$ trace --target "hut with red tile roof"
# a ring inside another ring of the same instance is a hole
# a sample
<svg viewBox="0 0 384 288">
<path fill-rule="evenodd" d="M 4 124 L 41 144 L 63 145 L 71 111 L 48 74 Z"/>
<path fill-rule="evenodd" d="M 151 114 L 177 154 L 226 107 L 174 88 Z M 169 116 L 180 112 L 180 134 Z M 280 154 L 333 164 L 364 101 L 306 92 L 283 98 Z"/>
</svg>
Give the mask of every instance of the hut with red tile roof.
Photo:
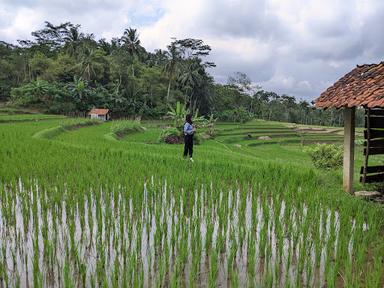
<svg viewBox="0 0 384 288">
<path fill-rule="evenodd" d="M 110 116 L 109 109 L 95 108 L 94 108 L 90 110 L 88 114 L 91 119 L 98 119 L 104 121 L 105 121 L 109 120 Z"/>
<path fill-rule="evenodd" d="M 373 182 L 384 182 L 384 166 L 374 166 L 368 167 L 368 155 L 384 154 L 384 62 L 377 64 L 371 64 L 359 65 L 350 72 L 341 78 L 325 91 L 315 101 L 315 106 L 322 109 L 333 108 L 344 108 L 344 150 L 343 173 L 343 186 L 345 191 L 352 193 L 353 189 L 354 153 L 355 121 L 355 107 L 364 107 L 366 112 L 365 119 L 365 144 L 364 154 L 365 156 L 364 165 L 361 169 L 361 176 L 360 181 L 364 183 Z"/>
</svg>

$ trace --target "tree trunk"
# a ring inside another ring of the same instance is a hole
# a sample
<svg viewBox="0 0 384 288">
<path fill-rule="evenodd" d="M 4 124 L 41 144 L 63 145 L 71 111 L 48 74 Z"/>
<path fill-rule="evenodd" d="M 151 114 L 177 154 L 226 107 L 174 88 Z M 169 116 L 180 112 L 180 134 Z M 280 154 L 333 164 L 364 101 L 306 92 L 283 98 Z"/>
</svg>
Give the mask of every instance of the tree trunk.
<svg viewBox="0 0 384 288">
<path fill-rule="evenodd" d="M 189 98 L 190 100 L 190 113 L 193 114 L 194 113 L 193 100 L 193 89 Z"/>
<path fill-rule="evenodd" d="M 168 103 L 169 100 L 171 86 L 171 79 L 169 79 L 169 82 L 167 92 L 167 98 L 166 99 Z"/>
</svg>

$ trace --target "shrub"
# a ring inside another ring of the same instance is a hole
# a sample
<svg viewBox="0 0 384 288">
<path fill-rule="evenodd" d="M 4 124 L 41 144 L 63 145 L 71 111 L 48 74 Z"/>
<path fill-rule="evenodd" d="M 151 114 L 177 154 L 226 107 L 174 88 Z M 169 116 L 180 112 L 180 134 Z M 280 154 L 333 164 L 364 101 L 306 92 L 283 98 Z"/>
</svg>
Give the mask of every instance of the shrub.
<svg viewBox="0 0 384 288">
<path fill-rule="evenodd" d="M 181 131 L 176 128 L 172 127 L 168 127 L 168 128 L 162 130 L 162 131 L 159 138 L 159 142 L 170 144 L 178 144 L 183 143 L 183 136 L 181 132 Z"/>
<path fill-rule="evenodd" d="M 206 139 L 207 134 L 205 133 L 194 133 L 194 138 L 193 136 L 194 144 L 196 145 L 200 145 L 203 141 L 204 140 Z"/>
<path fill-rule="evenodd" d="M 44 80 L 36 80 L 22 86 L 12 89 L 11 94 L 11 99 L 13 103 L 17 106 L 29 107 L 34 106 L 42 108 L 48 110 L 50 106 L 56 103 L 57 99 L 61 99 L 66 97 L 66 91 L 56 83 L 51 83 Z"/>
<path fill-rule="evenodd" d="M 322 169 L 334 169 L 342 166 L 343 162 L 343 150 L 342 146 L 333 144 L 317 144 L 316 146 L 312 147 L 306 149 L 306 151 L 310 156 L 315 167 Z"/>
<path fill-rule="evenodd" d="M 180 144 L 184 143 L 184 137 L 183 132 L 173 127 L 169 127 L 167 128 L 162 130 L 161 135 L 160 133 L 159 141 L 160 143 L 175 144 Z M 194 133 L 194 144 L 197 145 L 201 144 L 204 140 L 212 138 L 206 133 Z"/>
<path fill-rule="evenodd" d="M 355 141 L 355 145 L 364 145 L 365 140 L 363 139 L 356 139 Z"/>
</svg>

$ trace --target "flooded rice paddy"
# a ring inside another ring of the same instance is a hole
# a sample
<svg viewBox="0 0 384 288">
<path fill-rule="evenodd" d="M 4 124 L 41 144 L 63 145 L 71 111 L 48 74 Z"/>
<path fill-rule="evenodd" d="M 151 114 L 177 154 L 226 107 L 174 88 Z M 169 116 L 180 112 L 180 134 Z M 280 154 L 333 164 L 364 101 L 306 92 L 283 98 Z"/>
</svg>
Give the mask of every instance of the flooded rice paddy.
<svg viewBox="0 0 384 288">
<path fill-rule="evenodd" d="M 300 287 L 347 286 L 367 277 L 362 271 L 369 271 L 369 263 L 373 263 L 366 252 L 359 249 L 369 247 L 365 236 L 371 229 L 363 217 L 342 216 L 338 211 L 329 209 L 319 203 L 305 203 L 277 193 L 271 193 L 259 185 L 231 190 L 216 189 L 212 186 L 202 186 L 191 192 L 182 189 L 174 190 L 165 181 L 152 178 L 143 184 L 142 193 L 137 195 L 122 187 L 113 191 L 103 189 L 78 193 L 82 196 L 73 197 L 64 191 L 45 191 L 36 183 L 26 188 L 21 183 L 11 186 L 2 184 L 0 203 L 0 251 L 2 261 L 0 265 L 1 287 L 206 287 L 253 287 L 257 286 L 282 287 Z M 380 275 L 371 274 L 372 281 L 380 281 Z"/>
</svg>

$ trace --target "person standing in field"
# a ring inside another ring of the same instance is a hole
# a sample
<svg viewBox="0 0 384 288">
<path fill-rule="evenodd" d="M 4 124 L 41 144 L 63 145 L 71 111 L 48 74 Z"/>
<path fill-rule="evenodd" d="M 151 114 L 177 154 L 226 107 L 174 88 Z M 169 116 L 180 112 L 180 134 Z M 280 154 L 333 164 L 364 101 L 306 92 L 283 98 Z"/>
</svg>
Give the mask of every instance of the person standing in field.
<svg viewBox="0 0 384 288">
<path fill-rule="evenodd" d="M 193 124 L 192 119 L 192 115 L 190 114 L 189 113 L 186 117 L 186 123 L 185 121 L 183 132 L 184 130 L 184 144 L 185 142 L 184 149 L 184 157 L 188 157 L 187 156 L 189 153 L 190 161 L 193 162 L 193 157 L 192 159 L 193 151 L 193 137 L 194 133 L 196 130 Z"/>
</svg>

